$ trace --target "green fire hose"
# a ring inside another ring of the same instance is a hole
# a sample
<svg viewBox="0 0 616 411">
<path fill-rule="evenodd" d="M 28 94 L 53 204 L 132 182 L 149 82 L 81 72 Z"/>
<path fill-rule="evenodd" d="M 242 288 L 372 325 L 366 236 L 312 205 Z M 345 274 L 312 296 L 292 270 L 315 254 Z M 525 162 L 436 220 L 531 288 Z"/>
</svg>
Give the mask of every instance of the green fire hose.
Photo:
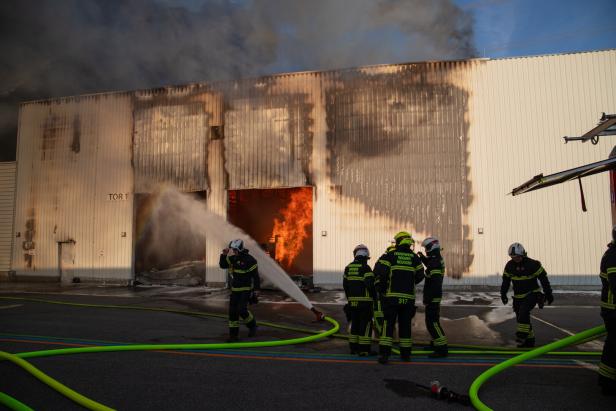
<svg viewBox="0 0 616 411">
<path fill-rule="evenodd" d="M 330 329 L 314 335 L 292 339 L 256 342 L 196 344 L 152 344 L 130 345 L 103 346 L 60 349 L 37 351 L 12 354 L 0 351 L 0 358 L 8 360 L 19 366 L 50 387 L 77 403 L 91 410 L 109 411 L 113 409 L 96 402 L 76 392 L 50 377 L 23 359 L 32 358 L 83 353 L 121 351 L 171 350 L 221 349 L 240 348 L 270 347 L 305 343 L 330 336 L 339 330 L 339 324 L 333 319 L 329 317 L 324 318 L 334 326 Z M 0 397 L 0 402 L 12 409 L 19 410 L 31 409 L 5 394 Z"/>
<path fill-rule="evenodd" d="M 193 344 L 146 344 L 85 347 L 37 351 L 14 354 L 0 352 L 0 359 L 6 359 L 25 369 L 37 378 L 72 400 L 91 410 L 109 410 L 112 409 L 87 398 L 56 381 L 23 359 L 60 355 L 94 352 L 161 350 L 184 350 L 270 347 L 305 343 L 326 337 L 348 337 L 337 333 L 339 325 L 333 318 L 325 317 L 327 321 L 333 324 L 332 328 L 324 332 L 260 321 L 259 325 L 311 334 L 310 336 L 285 340 L 257 342 L 227 343 Z M 568 356 L 599 356 L 601 352 L 572 352 L 552 351 L 566 346 L 583 343 L 596 338 L 605 333 L 605 326 L 600 326 L 530 351 L 514 350 L 492 347 L 460 346 L 465 350 L 450 350 L 450 354 L 463 354 L 518 355 L 513 358 L 497 365 L 489 369 L 478 377 L 471 386 L 469 393 L 472 403 L 478 410 L 490 410 L 479 399 L 477 393 L 482 384 L 490 378 L 507 368 L 526 360 L 545 354 Z M 28 301 L 85 307 L 125 309 L 168 312 L 206 317 L 226 318 L 227 315 L 181 310 L 133 306 L 87 304 L 17 297 L 0 297 L 0 299 Z M 28 406 L 9 396 L 0 392 L 0 403 L 5 405 L 14 410 L 31 410 Z M 432 351 L 414 351 L 415 354 L 426 354 Z"/>
<path fill-rule="evenodd" d="M 469 395 L 472 404 L 477 410 L 484 411 L 491 411 L 491 409 L 482 402 L 478 396 L 478 391 L 482 384 L 495 375 L 514 365 L 541 355 L 553 350 L 574 344 L 577 342 L 598 336 L 606 331 L 605 326 L 602 325 L 579 333 L 540 347 L 517 356 L 496 365 L 487 370 L 474 380 L 469 391 Z"/>
</svg>

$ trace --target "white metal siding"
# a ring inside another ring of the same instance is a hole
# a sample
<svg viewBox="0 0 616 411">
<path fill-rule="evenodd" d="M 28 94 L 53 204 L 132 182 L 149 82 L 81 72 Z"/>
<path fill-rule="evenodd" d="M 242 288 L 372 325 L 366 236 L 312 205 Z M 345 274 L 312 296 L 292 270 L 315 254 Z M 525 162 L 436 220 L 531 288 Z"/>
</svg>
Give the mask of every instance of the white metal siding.
<svg viewBox="0 0 616 411">
<path fill-rule="evenodd" d="M 9 270 L 13 240 L 13 234 L 12 230 L 13 226 L 15 191 L 15 186 L 16 162 L 0 162 L 0 272 Z"/>
<path fill-rule="evenodd" d="M 510 59 L 388 65 L 315 73 L 298 73 L 227 82 L 139 92 L 101 95 L 25 104 L 20 113 L 17 198 L 13 266 L 20 274 L 57 276 L 57 241 L 75 240 L 75 269 L 92 278 L 129 278 L 131 273 L 133 192 L 150 192 L 150 183 L 171 182 L 184 191 L 207 191 L 207 209 L 223 216 L 227 213 L 227 189 L 314 186 L 313 265 L 316 284 L 340 284 L 343 267 L 352 259 L 351 251 L 358 242 L 368 244 L 375 261 L 398 230 L 410 230 L 418 242 L 430 234 L 441 237 L 450 274 L 463 276 L 456 284 L 497 284 L 506 259 L 506 247 L 513 241 L 523 242 L 532 257 L 540 259 L 554 279 L 571 284 L 595 283 L 597 266 L 611 227 L 608 176 L 604 174 L 583 179 L 589 213 L 581 214 L 576 182 L 513 197 L 505 193 L 539 172 L 550 173 L 606 158 L 614 144 L 605 136 L 597 146 L 562 143 L 561 136 L 581 134 L 593 127 L 602 112 L 616 113 L 616 50 L 599 52 Z M 224 281 L 224 272 L 216 267 L 221 244 L 209 239 L 206 245 L 207 282 Z M 224 139 L 214 141 L 209 128 L 213 125 L 224 127 Z M 33 267 L 27 267 L 28 248 L 33 246 Z"/>
<path fill-rule="evenodd" d="M 133 181 L 131 163 L 132 108 L 129 96 L 119 94 L 80 97 L 52 102 L 36 102 L 21 106 L 18 141 L 18 187 L 15 222 L 16 242 L 13 254 L 13 267 L 18 275 L 50 277 L 59 277 L 58 243 L 73 241 L 71 256 L 63 259 L 64 270 L 72 276 L 100 280 L 131 279 L 132 233 L 132 203 Z"/>
<path fill-rule="evenodd" d="M 588 212 L 582 213 L 577 180 L 514 197 L 506 194 L 513 188 L 540 173 L 548 174 L 605 159 L 616 142 L 613 137 L 602 137 L 597 146 L 573 142 L 565 145 L 561 137 L 581 135 L 595 126 L 602 112 L 616 113 L 616 51 L 612 51 L 494 60 L 476 66 L 473 74 L 470 144 L 470 170 L 474 192 L 470 215 L 474 260 L 467 282 L 496 283 L 508 258 L 506 251 L 509 244 L 517 240 L 524 245 L 531 257 L 539 259 L 555 282 L 568 284 L 597 283 L 600 258 L 610 237 L 611 221 L 608 173 L 582 179 Z M 478 228 L 483 228 L 483 234 L 478 234 Z"/>
</svg>

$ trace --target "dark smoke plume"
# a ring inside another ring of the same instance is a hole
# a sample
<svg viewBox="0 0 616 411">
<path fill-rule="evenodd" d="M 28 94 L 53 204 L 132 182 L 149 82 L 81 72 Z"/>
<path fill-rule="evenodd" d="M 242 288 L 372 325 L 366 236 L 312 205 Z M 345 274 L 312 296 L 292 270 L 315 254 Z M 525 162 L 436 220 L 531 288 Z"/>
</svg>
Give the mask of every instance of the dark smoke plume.
<svg viewBox="0 0 616 411">
<path fill-rule="evenodd" d="M 0 160 L 14 160 L 18 105 L 22 101 L 97 92 L 145 88 L 270 74 L 276 72 L 331 69 L 383 63 L 468 58 L 474 55 L 471 16 L 448 0 L 133 0 L 2 0 L 0 4 L 0 48 L 3 54 L 0 64 Z"/>
</svg>

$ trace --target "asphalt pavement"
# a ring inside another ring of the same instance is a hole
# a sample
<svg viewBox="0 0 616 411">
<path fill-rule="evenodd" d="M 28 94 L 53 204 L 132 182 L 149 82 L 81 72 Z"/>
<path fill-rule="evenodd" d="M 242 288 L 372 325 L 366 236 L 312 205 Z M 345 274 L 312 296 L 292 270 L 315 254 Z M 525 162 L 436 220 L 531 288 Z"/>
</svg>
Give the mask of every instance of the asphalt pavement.
<svg viewBox="0 0 616 411">
<path fill-rule="evenodd" d="M 419 410 L 472 409 L 458 403 L 435 399 L 417 384 L 426 385 L 436 379 L 455 392 L 466 393 L 474 379 L 485 370 L 509 357 L 502 355 L 454 355 L 441 359 L 431 359 L 422 354 L 414 354 L 410 363 L 399 362 L 394 355 L 389 365 L 379 365 L 374 357 L 357 357 L 349 354 L 347 341 L 342 338 L 329 338 L 306 344 L 279 347 L 211 350 L 106 352 L 32 358 L 28 361 L 50 376 L 90 399 L 119 410 L 225 410 L 286 409 L 398 410 L 411 408 Z M 227 334 L 227 291 L 200 287 L 110 287 L 83 285 L 0 283 L 0 350 L 15 353 L 71 347 L 130 344 L 215 343 L 225 341 Z M 508 369 L 486 382 L 478 394 L 482 401 L 495 410 L 540 409 L 544 410 L 615 409 L 616 398 L 602 396 L 596 384 L 598 357 L 541 357 Z M 502 306 L 496 292 L 447 292 L 442 307 L 442 324 L 451 344 L 509 347 L 514 345 L 515 320 L 510 306 Z M 533 324 L 539 346 L 601 324 L 597 292 L 556 292 L 553 306 L 533 310 Z M 84 409 L 7 360 L 0 363 L 0 390 L 37 410 L 68 410 Z M 281 294 L 271 291 L 263 293 L 260 303 L 251 307 L 258 320 L 301 329 L 326 330 L 330 323 L 318 322 L 310 311 Z M 341 291 L 325 291 L 307 295 L 316 308 L 339 321 L 344 334 L 347 325 L 342 313 L 343 295 Z M 298 331 L 271 327 L 261 324 L 256 337 L 248 338 L 246 328 L 241 329 L 241 341 L 271 341 L 306 336 Z M 416 350 L 429 340 L 420 303 L 413 323 L 413 337 Z M 568 350 L 597 351 L 603 346 L 600 339 Z M 201 316 L 193 313 L 210 313 L 215 316 Z M 161 311 L 157 309 L 169 309 L 185 313 Z"/>
</svg>

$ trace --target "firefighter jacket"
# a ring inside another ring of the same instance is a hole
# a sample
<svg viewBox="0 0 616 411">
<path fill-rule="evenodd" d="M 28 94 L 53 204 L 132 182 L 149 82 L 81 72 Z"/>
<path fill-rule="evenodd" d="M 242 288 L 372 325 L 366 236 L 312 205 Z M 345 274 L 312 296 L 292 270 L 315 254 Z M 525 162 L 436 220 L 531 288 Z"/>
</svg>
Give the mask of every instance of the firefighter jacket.
<svg viewBox="0 0 616 411">
<path fill-rule="evenodd" d="M 374 275 L 365 257 L 355 258 L 356 259 L 345 267 L 343 279 L 343 286 L 348 302 L 354 302 L 365 301 L 372 302 L 376 299 L 374 284 Z"/>
<path fill-rule="evenodd" d="M 408 245 L 399 245 L 395 250 L 388 253 L 378 261 L 384 266 L 379 271 L 379 294 L 386 299 L 392 297 L 397 298 L 415 299 L 415 285 L 423 280 L 424 276 L 424 269 L 420 259 L 410 248 Z"/>
<path fill-rule="evenodd" d="M 608 246 L 608 248 L 602 258 L 600 268 L 600 274 L 602 286 L 601 297 L 601 308 L 605 310 L 611 310 L 613 313 L 616 309 L 616 302 L 615 298 L 616 294 L 616 245 L 612 241 Z"/>
<path fill-rule="evenodd" d="M 378 259 L 374 266 L 374 279 L 375 289 L 377 293 L 377 297 L 380 298 L 383 296 L 380 293 L 380 274 L 388 269 L 387 261 L 385 259 L 388 253 L 386 252 Z"/>
<path fill-rule="evenodd" d="M 435 303 L 440 303 L 442 298 L 442 286 L 445 269 L 445 264 L 439 250 L 434 250 L 426 256 L 421 255 L 419 256 L 422 262 L 425 266 L 425 276 L 423 302 L 424 304 Z"/>
<path fill-rule="evenodd" d="M 225 269 L 229 269 L 231 280 L 231 291 L 252 291 L 253 289 L 260 290 L 260 279 L 256 259 L 249 254 L 247 249 L 243 249 L 240 253 L 235 255 L 223 254 L 220 255 L 219 264 L 220 268 Z"/>
<path fill-rule="evenodd" d="M 546 295 L 550 295 L 552 292 L 547 276 L 546 272 L 539 261 L 527 257 L 523 257 L 521 262 L 517 263 L 511 259 L 506 265 L 503 273 L 501 289 L 501 295 L 506 295 L 509 289 L 511 283 L 513 283 L 514 298 L 521 299 L 532 293 L 541 291 L 538 282 L 539 281 Z"/>
</svg>

